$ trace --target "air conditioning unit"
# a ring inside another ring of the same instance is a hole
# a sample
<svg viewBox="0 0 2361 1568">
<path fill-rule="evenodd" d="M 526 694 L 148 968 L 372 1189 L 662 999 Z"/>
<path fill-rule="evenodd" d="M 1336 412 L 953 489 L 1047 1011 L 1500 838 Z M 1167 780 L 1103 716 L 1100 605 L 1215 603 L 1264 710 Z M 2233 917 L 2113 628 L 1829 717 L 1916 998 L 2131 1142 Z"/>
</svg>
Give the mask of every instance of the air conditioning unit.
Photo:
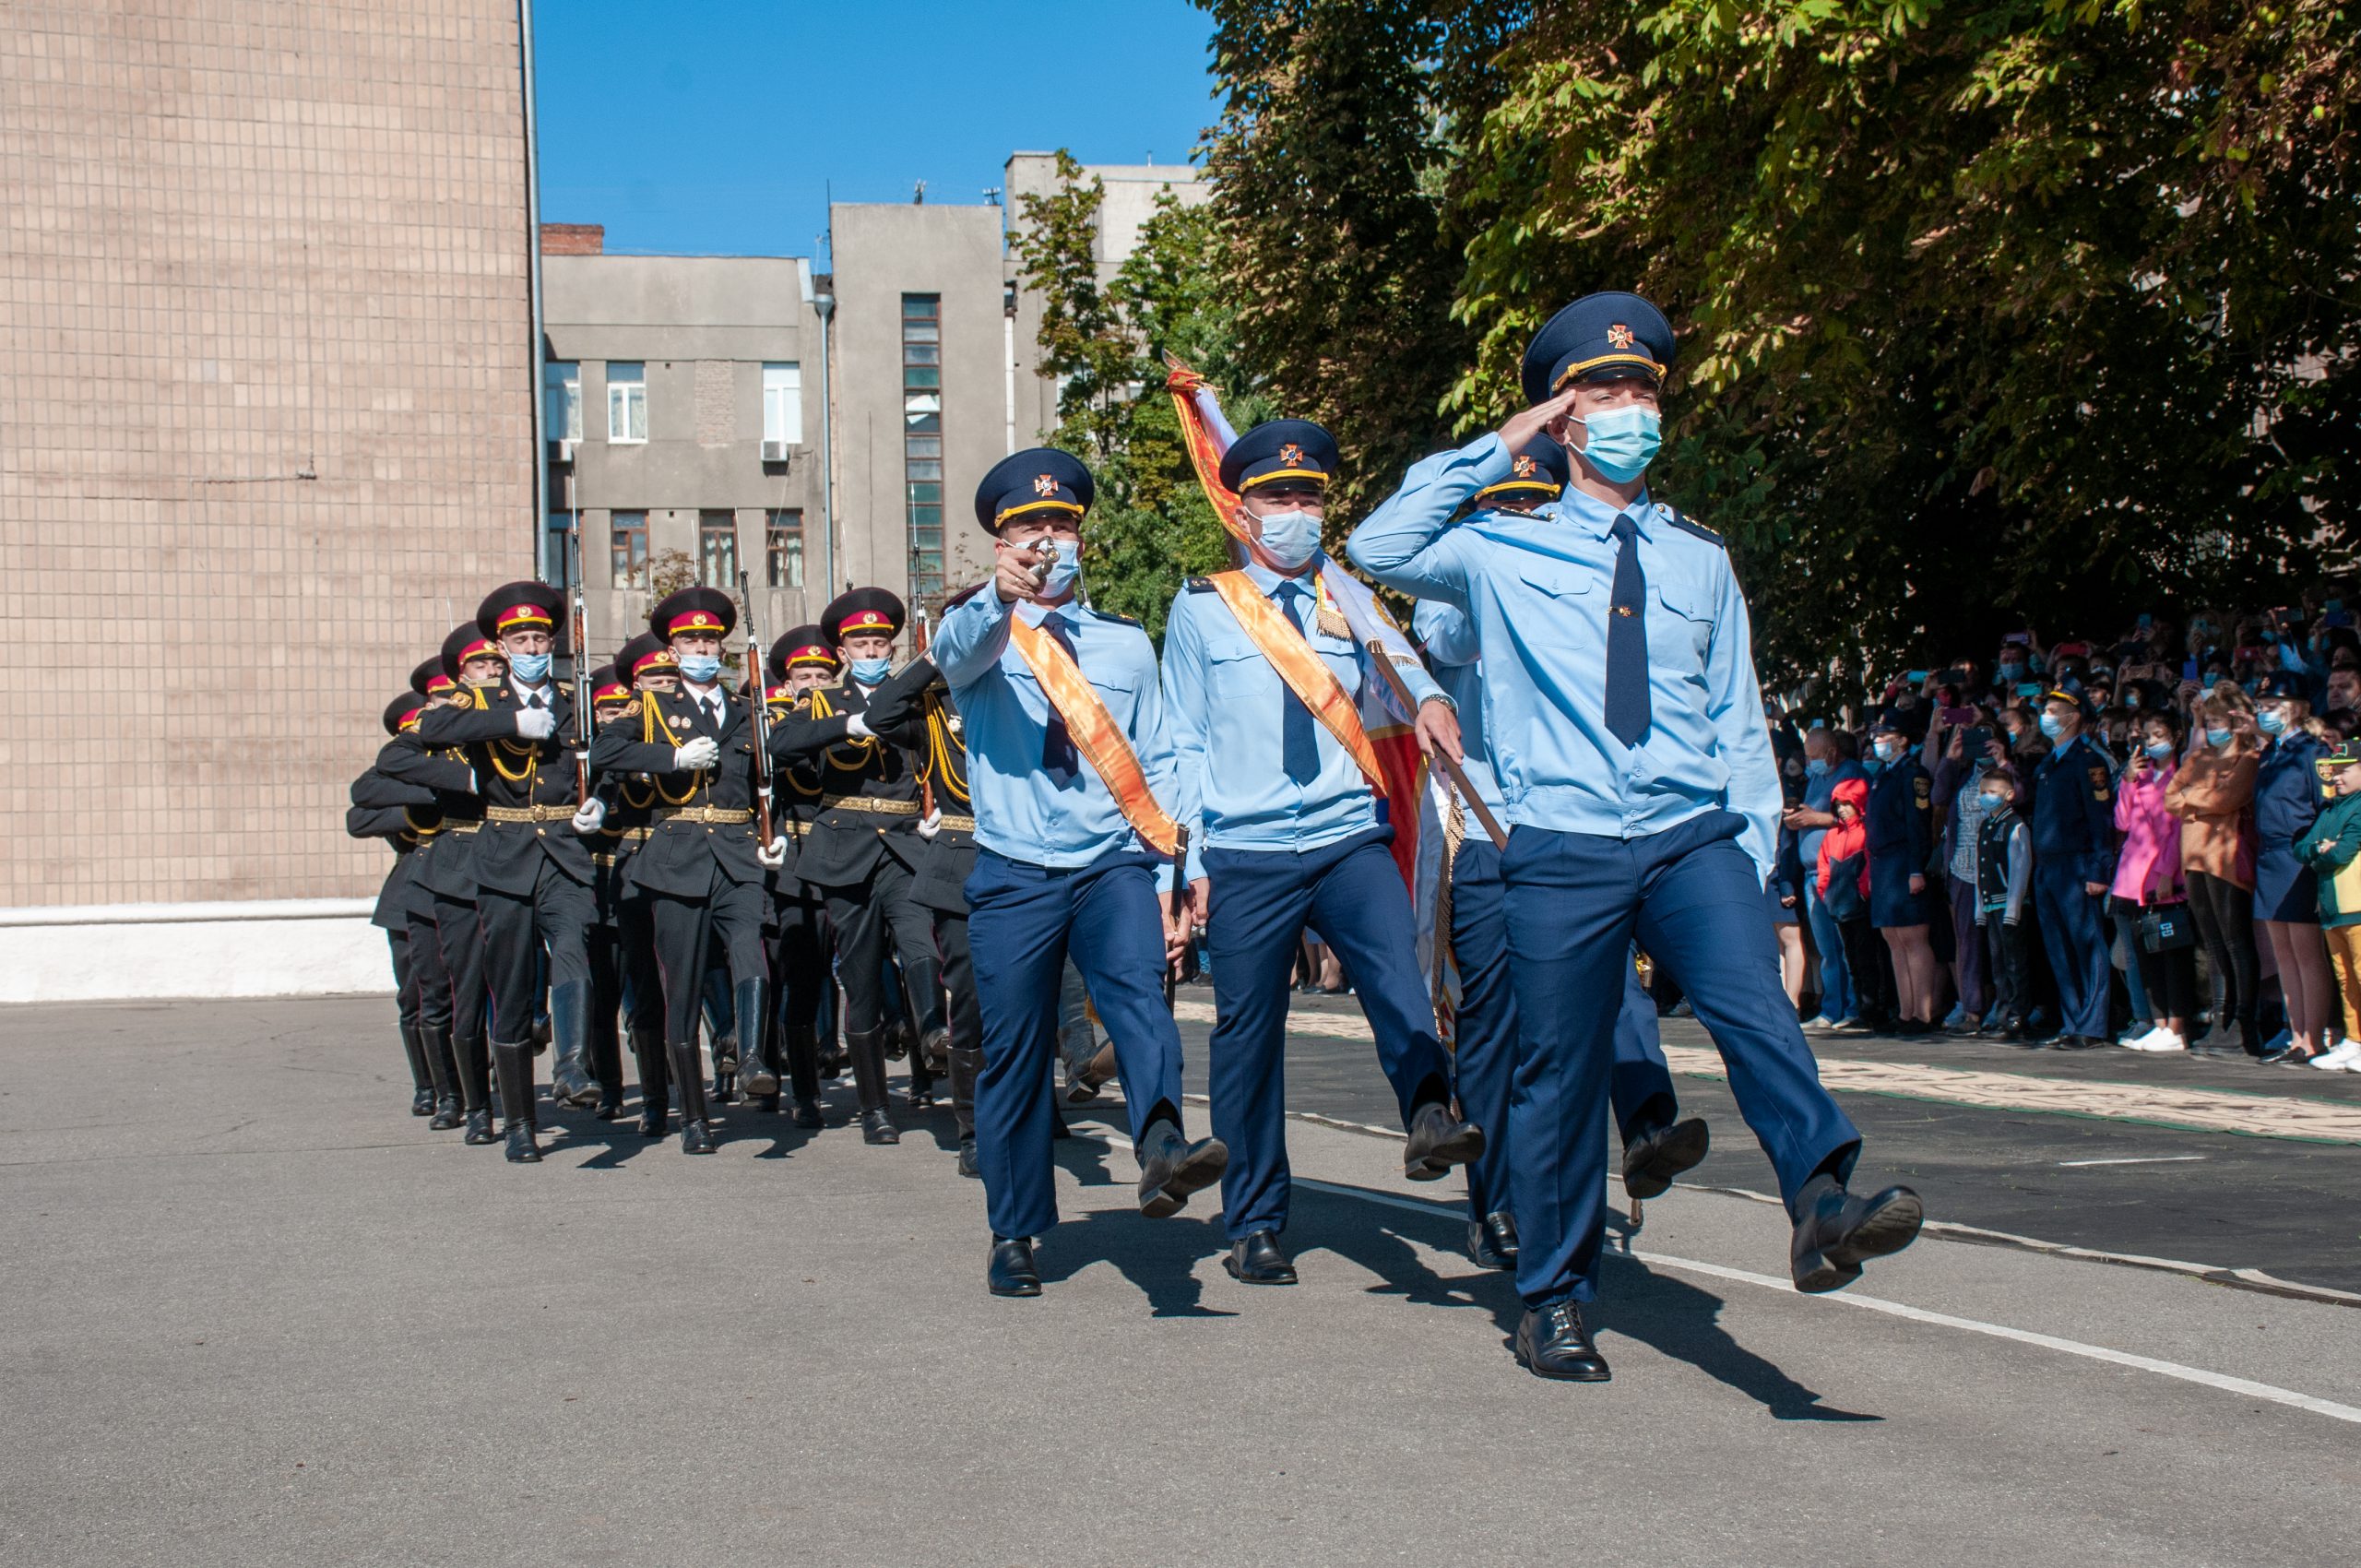
<svg viewBox="0 0 2361 1568">
<path fill-rule="evenodd" d="M 568 438 L 551 439 L 547 444 L 550 460 L 553 462 L 569 464 L 575 461 L 577 441 Z"/>
<path fill-rule="evenodd" d="M 765 440 L 761 443 L 761 460 L 766 464 L 786 463 L 789 459 L 789 444 L 782 440 Z"/>
</svg>

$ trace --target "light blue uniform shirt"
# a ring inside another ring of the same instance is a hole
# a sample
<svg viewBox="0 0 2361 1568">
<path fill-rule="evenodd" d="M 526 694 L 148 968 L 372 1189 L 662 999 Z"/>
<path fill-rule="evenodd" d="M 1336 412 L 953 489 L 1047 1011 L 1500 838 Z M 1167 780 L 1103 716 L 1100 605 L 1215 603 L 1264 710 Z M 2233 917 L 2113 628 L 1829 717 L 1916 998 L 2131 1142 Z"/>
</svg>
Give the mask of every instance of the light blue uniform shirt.
<svg viewBox="0 0 2361 1568">
<path fill-rule="evenodd" d="M 1312 726 L 1319 771 L 1300 786 L 1289 778 L 1285 767 L 1283 709 L 1287 685 L 1216 589 L 1182 588 L 1168 617 L 1162 674 L 1180 778 L 1177 815 L 1192 828 L 1191 877 L 1203 875 L 1197 848 L 1303 851 L 1336 842 L 1379 825 L 1375 793 L 1356 761 L 1315 717 Z M 1358 701 L 1375 674 L 1372 655 L 1347 636 L 1333 636 L 1317 629 L 1317 574 L 1323 558 L 1316 555 L 1310 570 L 1289 580 L 1250 560 L 1243 571 L 1268 600 L 1284 581 L 1295 581 L 1305 592 L 1296 606 L 1296 623 L 1347 693 Z M 1444 694 L 1414 661 L 1396 666 L 1416 704 Z"/>
<path fill-rule="evenodd" d="M 1436 600 L 1425 600 L 1414 605 L 1412 631 L 1427 652 L 1439 685 L 1457 707 L 1464 756 L 1463 768 L 1478 799 L 1498 819 L 1506 809 L 1487 745 L 1483 707 L 1483 683 L 1480 651 L 1474 624 L 1465 612 Z"/>
<path fill-rule="evenodd" d="M 1511 457 L 1495 434 L 1426 459 L 1412 468 L 1402 488 L 1352 533 L 1349 556 L 1377 580 L 1408 595 L 1439 600 L 1469 614 L 1484 657 L 1485 729 L 1509 821 L 1548 830 L 1629 838 L 1661 833 L 1710 810 L 1727 809 L 1746 819 L 1739 841 L 1766 879 L 1774 869 L 1781 792 L 1754 672 L 1746 608 L 1723 546 L 1642 496 L 1624 510 L 1635 520 L 1638 560 L 1648 585 L 1645 611 L 1651 722 L 1638 745 L 1627 747 L 1605 725 L 1607 625 L 1618 545 L 1609 533 L 1619 511 L 1570 486 L 1559 500 L 1526 515 L 1483 511 L 1453 528 L 1450 518 L 1476 491 L 1511 477 Z"/>
<path fill-rule="evenodd" d="M 1036 626 L 1053 612 L 1065 619 L 1077 664 L 1131 746 L 1153 794 L 1169 810 L 1176 795 L 1174 754 L 1164 719 L 1155 653 L 1145 632 L 1134 622 L 1092 611 L 1075 600 L 1058 607 L 1004 602 L 990 584 L 943 614 L 929 652 L 951 687 L 963 724 L 978 843 L 1009 859 L 1055 868 L 1084 867 L 1114 849 L 1146 849 L 1086 757 L 1071 775 L 1052 775 L 1041 766 L 1050 710 L 1047 696 L 1009 636 L 1011 610 Z"/>
</svg>

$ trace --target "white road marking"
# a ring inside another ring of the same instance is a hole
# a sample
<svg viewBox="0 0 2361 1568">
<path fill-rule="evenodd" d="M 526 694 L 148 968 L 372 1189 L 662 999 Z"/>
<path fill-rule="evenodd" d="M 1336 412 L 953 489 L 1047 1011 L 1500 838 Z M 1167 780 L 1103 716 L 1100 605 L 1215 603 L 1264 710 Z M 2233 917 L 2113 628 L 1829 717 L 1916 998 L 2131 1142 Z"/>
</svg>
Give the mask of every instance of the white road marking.
<svg viewBox="0 0 2361 1568">
<path fill-rule="evenodd" d="M 2176 1157 L 2135 1157 L 2087 1159 L 2058 1162 L 2058 1168 L 2072 1168 L 2203 1161 L 2207 1156 L 2179 1156 Z"/>
</svg>

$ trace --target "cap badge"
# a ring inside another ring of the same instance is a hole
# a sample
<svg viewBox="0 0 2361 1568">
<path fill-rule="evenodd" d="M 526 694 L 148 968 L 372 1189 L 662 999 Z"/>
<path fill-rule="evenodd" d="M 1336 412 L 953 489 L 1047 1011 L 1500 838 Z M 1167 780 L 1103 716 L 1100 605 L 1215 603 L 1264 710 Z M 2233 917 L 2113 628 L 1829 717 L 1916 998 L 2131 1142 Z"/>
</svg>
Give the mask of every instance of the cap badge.
<svg viewBox="0 0 2361 1568">
<path fill-rule="evenodd" d="M 1513 476 L 1519 479 L 1531 477 L 1537 471 L 1537 464 L 1530 456 L 1519 455 L 1513 462 Z"/>
<path fill-rule="evenodd" d="M 1607 335 L 1609 344 L 1618 350 L 1630 348 L 1635 340 L 1635 336 L 1631 328 L 1626 325 L 1619 323 L 1609 327 Z"/>
<path fill-rule="evenodd" d="M 1045 497 L 1054 496 L 1059 487 L 1058 482 L 1054 476 L 1045 473 L 1038 476 L 1032 483 L 1037 494 Z"/>
<path fill-rule="evenodd" d="M 1304 457 L 1302 448 L 1299 444 L 1287 443 L 1281 445 L 1278 452 L 1278 459 L 1282 464 L 1292 466 L 1301 464 Z"/>
</svg>

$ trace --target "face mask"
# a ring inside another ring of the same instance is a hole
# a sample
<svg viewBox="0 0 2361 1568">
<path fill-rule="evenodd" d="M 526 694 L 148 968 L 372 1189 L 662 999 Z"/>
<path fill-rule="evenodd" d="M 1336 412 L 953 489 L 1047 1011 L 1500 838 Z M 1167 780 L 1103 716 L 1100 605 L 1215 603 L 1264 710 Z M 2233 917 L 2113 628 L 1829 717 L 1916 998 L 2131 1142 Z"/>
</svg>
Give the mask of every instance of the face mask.
<svg viewBox="0 0 2361 1568">
<path fill-rule="evenodd" d="M 2144 748 L 2147 754 L 2152 760 L 2160 763 L 2168 761 L 2173 757 L 2175 749 L 2172 743 L 2168 742 L 2148 743 Z"/>
<path fill-rule="evenodd" d="M 2063 728 L 2063 722 L 2058 716 L 2045 711 L 2039 718 L 2038 724 L 2041 732 L 2045 737 L 2054 740 L 2058 738 Z"/>
<path fill-rule="evenodd" d="M 677 659 L 682 676 L 694 683 L 708 684 L 718 678 L 723 664 L 719 656 L 707 654 L 694 655 L 682 653 Z"/>
<path fill-rule="evenodd" d="M 2209 729 L 2205 732 L 2205 737 L 2209 744 L 2217 749 L 2226 749 L 2233 740 L 2233 731 L 2225 729 Z"/>
<path fill-rule="evenodd" d="M 2287 719 L 2284 709 L 2277 707 L 2270 707 L 2260 710 L 2256 717 L 2257 727 L 2264 733 L 2275 736 L 2284 732 L 2287 727 Z"/>
<path fill-rule="evenodd" d="M 546 679 L 552 661 L 552 656 L 546 653 L 534 655 L 514 654 L 509 656 L 509 669 L 516 681 L 528 686 L 538 686 Z"/>
<path fill-rule="evenodd" d="M 1060 539 L 1053 540 L 1056 554 L 1044 581 L 1041 592 L 1051 599 L 1061 596 L 1072 586 L 1078 575 L 1080 549 L 1079 540 Z"/>
<path fill-rule="evenodd" d="M 1981 805 L 1987 813 L 1999 810 L 2006 802 L 2007 797 L 2002 794 L 1980 790 L 1978 797 Z"/>
<path fill-rule="evenodd" d="M 2024 667 L 2021 662 L 2013 660 L 2003 660 L 1999 667 L 1999 675 L 2003 682 L 2014 682 L 2022 680 L 2024 672 Z"/>
<path fill-rule="evenodd" d="M 1873 742 L 1873 750 L 1878 760 L 1881 762 L 1891 762 L 1899 754 L 1901 748 L 1899 742 L 1887 740 L 1880 740 Z"/>
<path fill-rule="evenodd" d="M 1814 778 L 1826 777 L 1832 770 L 1830 764 L 1824 759 L 1814 758 L 1807 760 L 1805 770 L 1808 776 Z"/>
<path fill-rule="evenodd" d="M 1660 417 L 1657 410 L 1634 403 L 1598 412 L 1586 421 L 1573 421 L 1585 426 L 1588 445 L 1577 450 L 1584 460 L 1610 482 L 1627 483 L 1643 474 L 1660 448 Z"/>
<path fill-rule="evenodd" d="M 883 682 L 891 671 L 890 659 L 880 657 L 857 659 L 850 660 L 848 668 L 853 680 L 864 685 L 875 685 Z"/>
<path fill-rule="evenodd" d="M 1306 564 L 1320 547 L 1321 521 L 1306 511 L 1298 510 L 1262 517 L 1261 548 L 1281 567 L 1289 571 Z"/>
</svg>

